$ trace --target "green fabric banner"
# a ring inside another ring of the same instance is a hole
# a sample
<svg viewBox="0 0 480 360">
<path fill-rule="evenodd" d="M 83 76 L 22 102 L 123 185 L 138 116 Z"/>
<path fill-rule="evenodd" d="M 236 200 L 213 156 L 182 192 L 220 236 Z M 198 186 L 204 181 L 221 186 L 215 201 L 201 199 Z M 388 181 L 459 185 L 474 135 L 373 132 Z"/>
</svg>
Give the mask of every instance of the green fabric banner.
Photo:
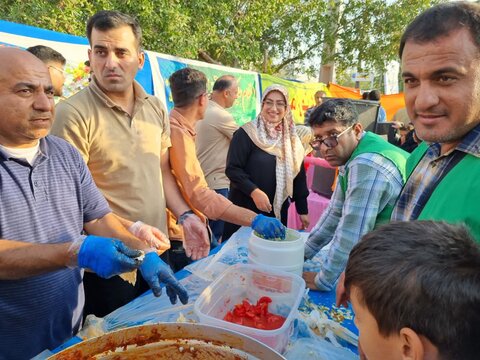
<svg viewBox="0 0 480 360">
<path fill-rule="evenodd" d="M 206 76 L 208 80 L 207 88 L 210 93 L 216 80 L 221 76 L 227 74 L 235 76 L 239 84 L 239 96 L 232 107 L 228 110 L 233 116 L 237 124 L 241 125 L 255 118 L 257 109 L 257 74 L 252 73 L 238 72 L 231 68 L 219 69 L 211 67 L 194 64 L 189 65 L 189 66 L 203 72 Z"/>
</svg>

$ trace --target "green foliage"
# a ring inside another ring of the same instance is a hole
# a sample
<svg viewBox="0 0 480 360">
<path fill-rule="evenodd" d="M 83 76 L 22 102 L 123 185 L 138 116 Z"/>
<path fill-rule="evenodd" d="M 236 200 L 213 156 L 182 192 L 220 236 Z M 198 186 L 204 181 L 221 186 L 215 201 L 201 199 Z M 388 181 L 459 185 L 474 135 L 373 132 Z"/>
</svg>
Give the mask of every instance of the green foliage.
<svg viewBox="0 0 480 360">
<path fill-rule="evenodd" d="M 86 20 L 99 9 L 115 9 L 137 17 L 142 26 L 144 37 L 144 48 L 159 52 L 192 59 L 210 59 L 221 64 L 273 74 L 280 73 L 291 76 L 301 73 L 317 73 L 321 62 L 326 63 L 333 61 L 340 73 L 354 67 L 361 71 L 382 72 L 389 60 L 396 59 L 399 39 L 405 27 L 418 13 L 440 0 L 398 0 L 394 2 L 383 0 L 283 0 L 270 1 L 260 0 L 231 0 L 227 1 L 209 0 L 56 0 L 4 0 L 0 12 L 0 18 L 10 21 L 27 24 L 70 34 L 84 36 Z"/>
</svg>

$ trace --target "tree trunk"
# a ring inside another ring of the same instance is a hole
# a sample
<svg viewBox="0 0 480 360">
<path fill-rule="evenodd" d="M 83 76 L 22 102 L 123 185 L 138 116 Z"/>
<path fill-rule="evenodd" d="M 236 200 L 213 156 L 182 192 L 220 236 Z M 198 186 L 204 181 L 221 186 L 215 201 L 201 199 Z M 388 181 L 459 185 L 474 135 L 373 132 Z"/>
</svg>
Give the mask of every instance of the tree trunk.
<svg viewBox="0 0 480 360">
<path fill-rule="evenodd" d="M 266 48 L 264 49 L 263 60 L 263 73 L 267 73 L 268 69 L 268 49 Z"/>
<path fill-rule="evenodd" d="M 336 52 L 336 46 L 338 37 L 337 32 L 339 26 L 340 14 L 342 3 L 340 0 L 335 0 L 334 2 L 330 2 L 329 9 L 329 16 L 332 20 L 329 27 L 324 29 L 324 36 L 323 34 L 324 42 L 322 52 L 322 62 L 319 73 L 319 82 L 327 84 L 330 82 L 335 82 L 336 78 L 335 73 L 335 69 L 334 56 Z"/>
</svg>

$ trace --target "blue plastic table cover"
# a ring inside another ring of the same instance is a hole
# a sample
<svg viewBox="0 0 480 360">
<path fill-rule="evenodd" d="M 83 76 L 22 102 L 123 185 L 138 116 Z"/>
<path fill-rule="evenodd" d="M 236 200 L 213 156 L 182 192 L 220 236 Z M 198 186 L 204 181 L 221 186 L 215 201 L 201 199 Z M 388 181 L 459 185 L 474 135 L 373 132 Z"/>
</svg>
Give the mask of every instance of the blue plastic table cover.
<svg viewBox="0 0 480 360">
<path fill-rule="evenodd" d="M 182 281 L 189 291 L 198 295 L 212 280 L 227 267 L 239 262 L 248 262 L 248 247 L 247 242 L 252 228 L 242 227 L 228 241 L 213 249 L 210 253 L 209 257 L 199 260 L 180 271 L 175 274 L 176 278 Z M 148 297 L 153 297 L 150 290 L 138 298 L 111 313 L 104 318 L 105 322 L 108 323 L 105 330 L 110 331 L 124 327 L 138 325 L 154 322 L 155 316 L 142 318 L 142 316 L 149 311 L 144 307 Z M 326 292 L 314 291 L 310 290 L 308 293 L 309 300 L 316 305 L 330 309 L 335 305 L 335 291 Z M 52 353 L 56 353 L 64 349 L 82 341 L 81 337 L 75 336 L 63 344 L 52 351 Z M 358 331 L 353 322 L 353 319 L 346 319 L 342 321 L 341 325 L 358 336 Z M 345 342 L 339 341 L 341 345 L 357 354 L 358 351 L 356 347 Z M 167 296 L 162 295 L 158 301 L 166 301 L 165 305 L 168 306 Z M 195 296 L 189 301 L 190 307 L 196 298 Z M 201 283 L 193 289 L 190 289 L 193 283 L 197 284 Z M 136 319 L 135 314 L 143 314 Z M 294 336 L 302 337 L 301 333 Z M 305 305 L 303 301 L 300 308 Z M 212 279 L 207 279 L 210 275 Z M 163 317 L 161 321 L 165 321 Z"/>
</svg>

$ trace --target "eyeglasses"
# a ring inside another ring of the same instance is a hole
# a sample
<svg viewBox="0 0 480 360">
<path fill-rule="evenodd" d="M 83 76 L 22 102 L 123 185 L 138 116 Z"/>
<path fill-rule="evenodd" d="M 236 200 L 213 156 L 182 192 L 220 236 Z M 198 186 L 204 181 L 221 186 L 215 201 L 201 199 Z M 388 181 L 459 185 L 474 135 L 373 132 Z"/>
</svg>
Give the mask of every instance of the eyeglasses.
<svg viewBox="0 0 480 360">
<path fill-rule="evenodd" d="M 65 70 L 62 69 L 52 65 L 49 65 L 48 68 L 52 68 L 58 71 L 64 75 L 64 77 L 66 73 Z"/>
<path fill-rule="evenodd" d="M 265 107 L 271 108 L 276 107 L 277 109 L 282 108 L 286 108 L 287 106 L 288 105 L 284 102 L 280 101 L 281 102 L 277 102 L 270 100 L 265 100 L 263 103 Z"/>
<path fill-rule="evenodd" d="M 340 133 L 336 135 L 332 135 L 325 138 L 324 139 L 320 138 L 315 138 L 310 142 L 310 146 L 315 150 L 319 150 L 322 144 L 323 144 L 328 148 L 333 148 L 337 146 L 338 144 L 338 138 L 344 134 L 351 129 L 352 129 L 355 124 L 353 124 Z"/>
</svg>

